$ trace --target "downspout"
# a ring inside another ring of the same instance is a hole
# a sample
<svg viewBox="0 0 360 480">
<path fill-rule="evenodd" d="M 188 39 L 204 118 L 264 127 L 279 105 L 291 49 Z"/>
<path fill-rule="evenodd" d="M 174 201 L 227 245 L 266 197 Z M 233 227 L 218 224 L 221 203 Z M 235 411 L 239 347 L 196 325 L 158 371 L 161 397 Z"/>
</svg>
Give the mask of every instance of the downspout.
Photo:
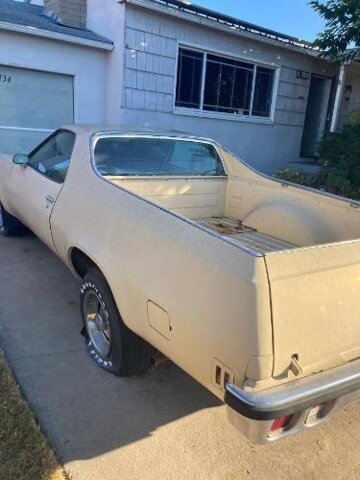
<svg viewBox="0 0 360 480">
<path fill-rule="evenodd" d="M 339 77 L 334 104 L 330 128 L 330 132 L 335 132 L 337 127 L 340 111 L 342 97 L 345 81 L 345 63 L 342 63 L 340 67 Z"/>
</svg>

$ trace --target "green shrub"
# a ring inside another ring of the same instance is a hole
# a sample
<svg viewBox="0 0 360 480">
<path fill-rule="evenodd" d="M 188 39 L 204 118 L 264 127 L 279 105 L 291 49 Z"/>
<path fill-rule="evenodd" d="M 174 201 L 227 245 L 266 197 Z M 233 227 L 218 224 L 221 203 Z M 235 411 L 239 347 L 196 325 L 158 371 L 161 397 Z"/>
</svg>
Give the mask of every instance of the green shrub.
<svg viewBox="0 0 360 480">
<path fill-rule="evenodd" d="M 355 125 L 360 125 L 360 110 L 353 110 L 348 116 L 345 122 L 346 124 Z"/>
<path fill-rule="evenodd" d="M 298 184 L 308 186 L 312 186 L 317 187 L 316 180 L 316 174 L 310 174 L 302 170 L 298 170 L 294 169 L 287 167 L 289 168 L 282 168 L 278 169 L 274 172 L 274 176 L 278 178 Z"/>
<path fill-rule="evenodd" d="M 356 199 L 360 199 L 360 124 L 348 124 L 344 125 L 343 129 L 339 132 L 325 134 L 319 144 L 318 150 L 320 159 L 320 170 L 318 174 L 318 182 L 323 184 L 326 188 L 336 193 Z"/>
<path fill-rule="evenodd" d="M 288 168 L 281 169 L 274 172 L 275 177 L 303 185 L 324 189 L 329 192 L 355 199 L 360 199 L 360 112 L 357 116 L 353 112 L 341 131 L 334 133 L 326 133 L 320 142 L 318 147 L 319 159 L 319 171 L 315 174 L 309 174 L 299 170 L 295 170 Z"/>
</svg>

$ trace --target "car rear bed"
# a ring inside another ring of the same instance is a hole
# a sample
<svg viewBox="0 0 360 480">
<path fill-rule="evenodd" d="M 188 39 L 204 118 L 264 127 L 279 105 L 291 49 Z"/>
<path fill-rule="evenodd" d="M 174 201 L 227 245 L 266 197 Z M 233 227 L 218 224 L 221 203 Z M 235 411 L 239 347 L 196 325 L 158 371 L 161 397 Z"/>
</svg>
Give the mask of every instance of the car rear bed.
<svg viewBox="0 0 360 480">
<path fill-rule="evenodd" d="M 201 218 L 196 220 L 197 223 L 211 230 L 213 230 L 219 233 L 226 238 L 230 239 L 240 245 L 255 251 L 257 253 L 263 254 L 271 252 L 287 250 L 296 248 L 298 246 L 269 235 L 264 234 L 254 229 L 243 224 L 241 220 L 227 217 L 210 217 L 208 218 Z"/>
</svg>

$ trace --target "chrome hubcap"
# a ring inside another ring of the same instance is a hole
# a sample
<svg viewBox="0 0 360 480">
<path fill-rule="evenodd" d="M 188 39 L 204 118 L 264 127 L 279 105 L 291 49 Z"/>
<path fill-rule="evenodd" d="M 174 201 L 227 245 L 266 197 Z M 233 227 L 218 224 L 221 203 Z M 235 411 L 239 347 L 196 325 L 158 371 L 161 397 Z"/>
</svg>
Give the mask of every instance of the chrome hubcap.
<svg viewBox="0 0 360 480">
<path fill-rule="evenodd" d="M 110 354 L 111 340 L 111 331 L 108 319 L 108 315 L 101 302 L 97 294 L 93 291 L 89 291 L 85 294 L 84 303 L 84 311 L 85 327 L 92 343 L 95 349 L 100 356 L 105 358 Z"/>
</svg>

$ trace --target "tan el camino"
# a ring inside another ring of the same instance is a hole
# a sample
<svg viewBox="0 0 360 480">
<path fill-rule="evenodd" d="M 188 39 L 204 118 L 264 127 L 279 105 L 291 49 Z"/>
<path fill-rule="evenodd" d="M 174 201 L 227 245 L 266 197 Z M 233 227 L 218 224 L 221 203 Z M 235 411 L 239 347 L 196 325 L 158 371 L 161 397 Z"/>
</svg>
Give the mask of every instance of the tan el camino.
<svg viewBox="0 0 360 480">
<path fill-rule="evenodd" d="M 28 155 L 0 156 L 0 199 L 2 207 L 3 233 L 10 235 L 27 226 L 58 255 L 82 282 L 80 300 L 89 353 L 100 366 L 118 375 L 129 375 L 148 369 L 155 352 L 161 352 L 227 403 L 230 420 L 253 442 L 270 442 L 321 424 L 346 404 L 360 399 L 360 214 L 359 203 L 270 178 L 255 171 L 211 140 L 183 134 L 96 126 L 69 126 L 58 130 Z"/>
</svg>

